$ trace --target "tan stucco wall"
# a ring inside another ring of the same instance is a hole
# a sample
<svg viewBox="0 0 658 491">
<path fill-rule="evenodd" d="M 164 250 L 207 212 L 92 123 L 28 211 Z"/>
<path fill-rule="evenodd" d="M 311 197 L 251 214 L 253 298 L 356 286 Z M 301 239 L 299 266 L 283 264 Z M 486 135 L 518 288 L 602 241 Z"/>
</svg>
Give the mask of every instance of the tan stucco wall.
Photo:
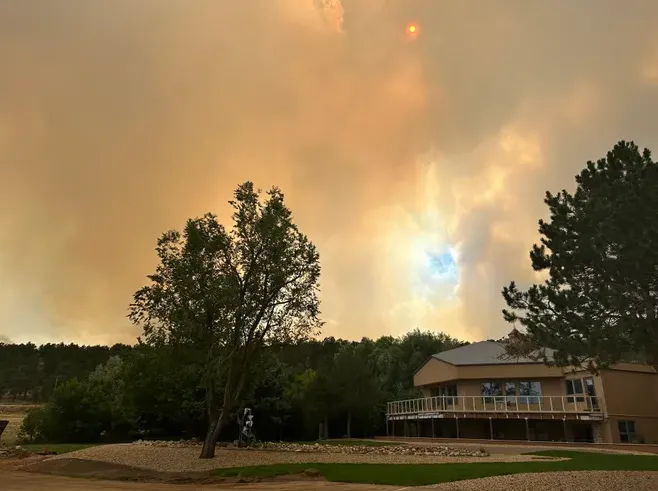
<svg viewBox="0 0 658 491">
<path fill-rule="evenodd" d="M 548 367 L 542 364 L 485 365 L 465 366 L 454 366 L 439 360 L 432 358 L 414 375 L 414 385 L 418 387 L 439 384 L 445 382 L 457 380 L 505 380 L 509 379 L 522 380 L 535 380 L 544 378 L 561 377 L 565 374 L 562 368 Z"/>
<path fill-rule="evenodd" d="M 658 416 L 658 374 L 645 372 L 620 370 L 602 370 L 601 375 L 608 413 L 612 415 Z"/>
<path fill-rule="evenodd" d="M 612 443 L 621 443 L 618 426 L 618 422 L 621 420 L 630 420 L 635 421 L 636 430 L 640 443 L 653 444 L 658 443 L 658 417 L 626 417 L 610 416 L 607 422 L 607 428 L 604 428 L 604 441 Z"/>
<path fill-rule="evenodd" d="M 485 365 L 463 366 L 457 367 L 457 374 L 459 379 L 490 380 L 505 379 L 532 380 L 549 377 L 562 377 L 564 374 L 563 369 L 555 367 L 549 367 L 542 364 L 510 364 L 506 365 Z"/>
<path fill-rule="evenodd" d="M 606 432 L 612 442 L 616 443 L 620 441 L 619 437 L 618 420 L 628 420 L 635 421 L 636 431 L 639 437 L 646 443 L 658 443 L 658 376 L 653 369 L 644 365 L 620 364 L 611 369 L 601 371 L 601 379 L 604 393 L 607 412 L 609 419 Z"/>
<path fill-rule="evenodd" d="M 414 376 L 414 385 L 417 387 L 430 384 L 434 384 L 457 379 L 457 370 L 455 366 L 449 364 L 434 358 L 431 358 Z"/>
</svg>

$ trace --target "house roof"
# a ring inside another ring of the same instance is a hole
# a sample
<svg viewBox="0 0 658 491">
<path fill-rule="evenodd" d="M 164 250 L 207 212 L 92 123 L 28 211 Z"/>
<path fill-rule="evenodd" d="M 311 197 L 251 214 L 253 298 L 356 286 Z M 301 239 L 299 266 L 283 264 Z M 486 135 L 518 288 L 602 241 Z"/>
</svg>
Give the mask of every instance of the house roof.
<svg viewBox="0 0 658 491">
<path fill-rule="evenodd" d="M 473 365 L 497 365 L 527 363 L 543 363 L 526 357 L 519 357 L 511 358 L 505 355 L 505 346 L 501 343 L 493 341 L 481 341 L 438 353 L 432 356 L 434 358 L 456 366 Z M 552 350 L 546 350 L 549 359 L 552 354 Z"/>
</svg>

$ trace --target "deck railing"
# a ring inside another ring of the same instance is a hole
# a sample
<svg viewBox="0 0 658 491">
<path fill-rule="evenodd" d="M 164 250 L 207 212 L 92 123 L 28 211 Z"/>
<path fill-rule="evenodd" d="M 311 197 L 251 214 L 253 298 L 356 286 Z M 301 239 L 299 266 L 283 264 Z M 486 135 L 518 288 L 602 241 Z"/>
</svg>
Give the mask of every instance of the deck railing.
<svg viewBox="0 0 658 491">
<path fill-rule="evenodd" d="M 497 413 L 593 413 L 601 413 L 600 397 L 581 395 L 568 396 L 437 396 L 389 402 L 387 404 L 387 416 L 408 415 L 427 413 L 449 413 L 453 412 L 466 413 L 480 412 Z"/>
</svg>

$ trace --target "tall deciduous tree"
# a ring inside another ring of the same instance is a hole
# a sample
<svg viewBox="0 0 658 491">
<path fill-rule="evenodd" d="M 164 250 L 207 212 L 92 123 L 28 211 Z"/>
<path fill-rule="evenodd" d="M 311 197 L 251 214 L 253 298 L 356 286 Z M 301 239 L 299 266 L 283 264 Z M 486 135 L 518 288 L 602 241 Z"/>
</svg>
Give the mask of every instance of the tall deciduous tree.
<svg viewBox="0 0 658 491">
<path fill-rule="evenodd" d="M 150 344 L 179 343 L 197 350 L 204 365 L 208 429 L 201 454 L 202 458 L 213 458 L 217 439 L 248 385 L 249 367 L 264 344 L 270 342 L 287 342 L 308 337 L 320 328 L 318 295 L 320 271 L 319 256 L 314 245 L 298 229 L 279 189 L 272 187 L 263 201 L 250 181 L 238 186 L 230 203 L 234 211 L 232 229 L 226 230 L 212 214 L 188 221 L 183 232 L 169 231 L 160 238 L 156 249 L 160 262 L 155 273 L 149 277 L 151 283 L 135 293 L 129 312 L 132 322 L 143 325 L 145 341 Z"/>
<path fill-rule="evenodd" d="M 514 332 L 507 351 L 515 355 L 532 353 L 547 360 L 542 348 L 555 348 L 554 363 L 564 366 L 604 367 L 626 359 L 641 359 L 658 368 L 658 166 L 651 158 L 649 150 L 640 151 L 634 143 L 621 141 L 601 161 L 587 163 L 587 167 L 576 177 L 577 189 L 573 196 L 564 190 L 555 195 L 547 192 L 544 201 L 550 209 L 550 221 L 540 220 L 541 245 L 535 245 L 530 254 L 533 270 L 548 272 L 549 278 L 542 284 L 536 284 L 524 292 L 513 282 L 502 291 L 509 308 L 502 313 L 507 321 L 520 324 L 526 330 Z"/>
<path fill-rule="evenodd" d="M 334 396 L 334 403 L 338 411 L 342 412 L 345 417 L 345 434 L 349 439 L 352 435 L 352 420 L 354 416 L 362 416 L 379 402 L 381 393 L 377 384 L 377 379 L 368 363 L 368 357 L 365 349 L 367 344 L 363 341 L 359 344 L 355 343 L 345 346 L 335 355 L 330 382 L 330 386 Z"/>
</svg>

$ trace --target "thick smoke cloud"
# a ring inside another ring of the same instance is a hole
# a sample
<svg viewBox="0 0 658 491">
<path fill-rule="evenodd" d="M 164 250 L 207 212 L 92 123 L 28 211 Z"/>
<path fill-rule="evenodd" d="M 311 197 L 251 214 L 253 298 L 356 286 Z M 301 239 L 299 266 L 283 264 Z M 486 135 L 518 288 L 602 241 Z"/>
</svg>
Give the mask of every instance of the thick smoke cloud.
<svg viewBox="0 0 658 491">
<path fill-rule="evenodd" d="M 400 333 L 415 327 L 443 331 L 465 339 L 500 336 L 510 328 L 501 321 L 501 287 L 511 279 L 534 281 L 526 254 L 536 237 L 536 220 L 544 213 L 543 192 L 572 186 L 573 176 L 588 159 L 599 157 L 620 138 L 633 139 L 641 145 L 658 148 L 650 119 L 658 107 L 658 36 L 651 22 L 658 14 L 657 2 L 601 0 L 596 9 L 570 1 L 442 2 L 434 0 L 275 0 L 181 2 L 176 0 L 23 2 L 0 0 L 0 333 L 14 340 L 100 342 L 131 341 L 139 332 L 125 321 L 126 305 L 155 263 L 153 248 L 158 234 L 208 210 L 227 216 L 226 201 L 237 184 L 249 178 L 260 186 L 281 185 L 302 229 L 318 243 L 323 261 L 323 310 L 327 334 L 352 338 Z M 420 35 L 412 41 L 405 36 L 405 26 L 412 20 L 420 25 Z M 447 258 L 453 249 L 457 262 L 437 267 L 426 255 Z"/>
</svg>

